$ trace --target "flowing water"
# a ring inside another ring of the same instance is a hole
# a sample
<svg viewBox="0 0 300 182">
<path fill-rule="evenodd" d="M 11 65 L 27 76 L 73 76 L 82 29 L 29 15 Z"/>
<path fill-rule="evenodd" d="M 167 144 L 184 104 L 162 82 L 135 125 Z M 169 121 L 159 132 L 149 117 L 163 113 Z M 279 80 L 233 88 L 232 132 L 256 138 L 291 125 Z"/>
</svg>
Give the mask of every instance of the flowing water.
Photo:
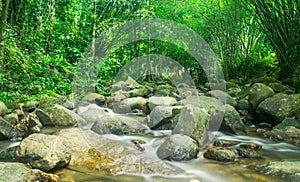
<svg viewBox="0 0 300 182">
<path fill-rule="evenodd" d="M 184 170 L 185 174 L 179 174 L 175 176 L 150 176 L 137 174 L 136 176 L 122 175 L 114 176 L 99 172 L 88 171 L 84 169 L 67 168 L 56 173 L 65 181 L 97 181 L 101 182 L 120 181 L 131 182 L 129 181 L 162 182 L 176 181 L 189 182 L 243 182 L 250 181 L 273 182 L 284 182 L 285 180 L 273 176 L 262 174 L 250 167 L 258 164 L 262 164 L 274 161 L 279 161 L 285 159 L 296 159 L 300 160 L 300 148 L 294 145 L 283 143 L 274 142 L 269 140 L 256 137 L 246 136 L 238 136 L 228 135 L 218 132 L 216 134 L 218 139 L 221 139 L 235 141 L 241 143 L 251 143 L 258 144 L 263 146 L 261 153 L 262 158 L 256 159 L 243 159 L 233 162 L 220 162 L 206 159 L 202 157 L 203 151 L 201 151 L 198 158 L 194 160 L 182 162 L 168 162 Z M 110 134 L 104 136 L 108 138 L 129 144 L 131 140 L 142 140 L 147 142 L 143 146 L 145 149 L 145 153 L 153 158 L 159 160 L 156 155 L 156 151 L 158 147 L 162 142 L 161 138 L 153 137 L 129 136 L 118 136 Z M 171 131 L 164 131 L 168 133 Z"/>
</svg>

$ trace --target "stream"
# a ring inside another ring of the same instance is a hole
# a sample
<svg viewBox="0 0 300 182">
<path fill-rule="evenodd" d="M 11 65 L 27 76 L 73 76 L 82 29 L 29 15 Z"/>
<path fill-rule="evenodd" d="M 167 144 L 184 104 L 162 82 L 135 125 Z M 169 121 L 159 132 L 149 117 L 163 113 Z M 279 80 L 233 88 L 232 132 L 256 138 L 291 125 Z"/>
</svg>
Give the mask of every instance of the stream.
<svg viewBox="0 0 300 182">
<path fill-rule="evenodd" d="M 256 181 L 260 181 L 265 182 L 269 181 L 276 182 L 283 182 L 288 180 L 282 179 L 268 175 L 262 174 L 248 166 L 263 164 L 269 162 L 290 159 L 300 159 L 300 147 L 286 143 L 280 143 L 265 139 L 252 136 L 238 136 L 226 134 L 217 131 L 217 139 L 221 139 L 239 142 L 240 143 L 251 143 L 258 144 L 263 146 L 261 153 L 262 158 L 256 159 L 243 159 L 233 162 L 222 162 L 205 159 L 201 150 L 197 159 L 183 162 L 168 162 L 182 169 L 186 172 L 175 176 L 150 176 L 137 174 L 136 176 L 122 175 L 112 176 L 114 175 L 108 175 L 100 172 L 90 171 L 83 169 L 67 168 L 57 172 L 57 174 L 61 177 L 62 181 L 84 181 L 88 182 L 97 181 L 101 182 L 122 181 L 126 182 L 137 181 L 142 181 L 149 182 L 153 181 L 164 182 L 172 181 L 193 182 L 233 182 Z M 147 142 L 142 145 L 145 149 L 145 153 L 155 159 L 160 160 L 156 155 L 156 151 L 162 141 L 160 137 L 130 136 L 120 136 L 109 134 L 103 136 L 130 145 L 132 140 L 142 140 Z M 163 131 L 166 133 L 170 133 L 170 131 Z"/>
<path fill-rule="evenodd" d="M 141 181 L 150 182 L 154 181 L 161 182 L 177 181 L 184 182 L 242 182 L 246 181 L 275 182 L 280 182 L 289 181 L 280 178 L 265 174 L 263 174 L 249 166 L 253 166 L 270 162 L 284 160 L 291 160 L 300 159 L 300 147 L 290 144 L 282 142 L 276 142 L 266 139 L 257 136 L 253 129 L 254 128 L 248 128 L 248 136 L 238 136 L 220 132 L 214 133 L 216 139 L 219 139 L 231 141 L 239 143 L 248 143 L 261 145 L 262 149 L 260 153 L 261 158 L 251 159 L 239 159 L 233 162 L 222 162 L 205 159 L 203 156 L 204 149 L 200 151 L 197 159 L 189 161 L 173 162 L 175 161 L 167 161 L 167 162 L 184 170 L 184 173 L 173 176 L 153 176 L 137 174 L 135 175 L 111 175 L 104 172 L 87 170 L 82 168 L 72 168 L 68 167 L 53 173 L 57 174 L 61 178 L 62 182 L 73 182 L 77 181 L 92 182 L 117 182 L 121 181 L 124 182 Z M 156 152 L 162 141 L 163 136 L 159 137 L 155 136 L 119 136 L 111 134 L 106 134 L 105 137 L 125 144 L 129 146 L 133 146 L 132 140 L 141 141 L 145 141 L 145 144 L 141 144 L 146 155 L 158 161 L 162 160 L 157 157 Z M 20 142 L 0 141 L 0 151 L 12 147 L 19 145 Z M 43 128 L 41 132 L 48 134 L 56 132 L 61 129 L 56 127 L 54 128 Z M 151 132 L 159 132 L 165 135 L 171 135 L 171 130 L 160 130 Z M 115 114 L 108 110 L 109 114 Z"/>
</svg>

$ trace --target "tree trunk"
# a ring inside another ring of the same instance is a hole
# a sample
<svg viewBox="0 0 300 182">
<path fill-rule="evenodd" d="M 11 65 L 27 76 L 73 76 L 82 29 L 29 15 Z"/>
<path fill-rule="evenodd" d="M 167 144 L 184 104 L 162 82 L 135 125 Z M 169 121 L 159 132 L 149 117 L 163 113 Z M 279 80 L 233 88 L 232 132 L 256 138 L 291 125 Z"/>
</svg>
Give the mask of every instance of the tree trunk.
<svg viewBox="0 0 300 182">
<path fill-rule="evenodd" d="M 0 58 L 2 59 L 3 52 L 4 48 L 4 42 L 6 27 L 7 17 L 7 13 L 9 2 L 9 0 L 2 0 L 2 12 L 1 21 L 0 38 Z"/>
</svg>

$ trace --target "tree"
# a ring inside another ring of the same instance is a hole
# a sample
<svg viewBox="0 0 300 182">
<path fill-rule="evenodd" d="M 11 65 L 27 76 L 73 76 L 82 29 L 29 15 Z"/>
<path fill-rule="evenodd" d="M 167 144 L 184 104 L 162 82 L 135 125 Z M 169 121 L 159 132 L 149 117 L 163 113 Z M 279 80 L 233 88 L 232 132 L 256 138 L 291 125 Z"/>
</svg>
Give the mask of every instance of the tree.
<svg viewBox="0 0 300 182">
<path fill-rule="evenodd" d="M 9 2 L 9 0 L 2 0 L 2 8 L 1 19 L 0 36 L 0 57 L 2 58 L 3 51 L 4 47 L 4 42 L 6 27 L 7 17 L 7 13 Z"/>
<path fill-rule="evenodd" d="M 244 5 L 253 15 L 256 19 L 265 35 L 267 36 L 271 43 L 275 51 L 277 56 L 280 69 L 280 78 L 286 78 L 291 77 L 292 74 L 296 72 L 300 65 L 300 19 L 300 1 L 298 0 L 244 0 Z"/>
</svg>

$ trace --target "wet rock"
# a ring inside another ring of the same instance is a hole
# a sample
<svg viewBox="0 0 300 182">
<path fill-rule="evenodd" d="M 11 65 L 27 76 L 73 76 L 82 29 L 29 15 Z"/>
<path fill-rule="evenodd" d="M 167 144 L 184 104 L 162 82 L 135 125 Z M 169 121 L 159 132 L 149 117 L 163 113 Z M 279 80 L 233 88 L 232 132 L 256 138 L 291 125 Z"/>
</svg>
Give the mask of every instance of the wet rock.
<svg viewBox="0 0 300 182">
<path fill-rule="evenodd" d="M 93 131 L 99 134 L 110 134 L 123 135 L 128 134 L 126 135 L 140 134 L 144 134 L 146 130 L 148 130 L 149 129 L 145 126 L 141 124 L 142 123 L 134 119 L 127 117 L 117 115 L 119 116 L 105 116 L 103 117 L 99 120 L 94 123 L 91 129 Z"/>
<path fill-rule="evenodd" d="M 171 119 L 177 114 L 180 113 L 182 106 L 156 106 L 151 112 L 147 120 L 146 119 L 146 123 L 151 129 L 155 129 L 163 125 L 172 123 Z"/>
<path fill-rule="evenodd" d="M 300 121 L 297 120 L 292 118 L 287 118 L 285 119 L 279 124 L 274 127 L 276 129 L 281 129 L 287 126 L 293 126 L 299 129 L 300 129 Z"/>
<path fill-rule="evenodd" d="M 251 88 L 249 94 L 249 99 L 248 97 L 249 103 L 249 111 L 255 111 L 259 104 L 266 99 L 273 96 L 275 94 L 273 90 L 271 88 L 264 84 L 260 83 L 255 83 Z"/>
<path fill-rule="evenodd" d="M 240 148 L 247 149 L 258 150 L 262 149 L 262 146 L 257 144 L 251 144 L 241 143 L 241 145 L 240 143 L 238 147 Z"/>
<path fill-rule="evenodd" d="M 233 106 L 234 108 L 237 104 L 237 103 L 230 95 L 223 91 L 219 90 L 214 90 L 207 92 L 206 95 L 212 97 L 219 99 L 225 104 L 228 104 Z"/>
<path fill-rule="evenodd" d="M 73 126 L 77 124 L 78 123 L 85 123 L 86 121 L 81 117 L 77 114 L 71 111 L 60 105 L 57 105 L 57 104 L 52 107 L 48 108 L 44 110 L 37 110 L 37 112 L 36 113 L 39 118 L 41 122 L 44 126 Z"/>
<path fill-rule="evenodd" d="M 0 100 L 0 116 L 2 116 L 6 114 L 8 110 L 7 106 L 2 102 Z"/>
<path fill-rule="evenodd" d="M 243 148 L 237 148 L 235 149 L 236 151 L 236 155 L 237 153 L 238 157 L 243 158 L 259 158 L 261 157 L 257 152 L 256 150 Z"/>
<path fill-rule="evenodd" d="M 151 97 L 150 97 L 148 101 L 148 105 L 151 111 L 152 110 L 154 109 L 154 107 L 159 106 L 174 106 L 177 102 L 177 100 L 171 97 L 159 97 L 153 96 Z"/>
<path fill-rule="evenodd" d="M 254 167 L 256 169 L 261 172 L 266 174 L 278 176 L 278 177 L 286 179 L 293 182 L 300 181 L 300 161 L 298 160 L 294 160 L 296 161 L 287 161 L 271 162 L 267 164 L 258 165 Z"/>
<path fill-rule="evenodd" d="M 141 97 L 137 97 L 133 98 L 128 98 L 121 101 L 122 102 L 113 103 L 113 108 L 114 112 L 119 113 L 133 113 L 133 110 L 138 109 L 138 110 L 142 110 L 144 113 L 148 113 L 149 111 L 148 112 L 147 101 L 148 103 L 147 99 L 145 99 Z"/>
<path fill-rule="evenodd" d="M 185 135 L 179 134 L 175 134 L 170 136 L 165 140 L 163 144 L 161 144 L 157 151 L 157 155 L 162 159 L 172 160 L 176 161 L 189 160 L 196 158 L 199 150 L 197 142 L 191 138 Z"/>
<path fill-rule="evenodd" d="M 5 114 L 4 119 L 12 125 L 14 125 L 14 126 L 18 124 L 19 122 L 19 118 L 17 114 L 16 113 L 12 113 L 7 115 L 6 116 Z"/>
<path fill-rule="evenodd" d="M 70 110 L 74 110 L 76 108 L 76 104 L 75 101 L 71 100 L 66 100 L 66 102 L 62 104 L 62 106 Z"/>
<path fill-rule="evenodd" d="M 34 168 L 40 169 L 44 171 L 49 171 L 55 169 L 59 169 L 67 166 L 71 158 L 70 152 L 69 154 L 66 148 L 63 144 L 63 138 L 56 136 L 52 135 L 38 134 L 33 134 L 23 140 L 20 144 L 17 153 L 17 155 L 28 163 Z"/>
<path fill-rule="evenodd" d="M 5 181 L 9 182 L 14 181 L 19 182 L 24 181 L 22 182 L 42 181 L 44 181 L 59 182 L 60 180 L 58 176 L 53 174 L 46 173 L 42 171 L 36 169 L 32 169 L 28 166 L 26 164 L 18 163 L 8 163 L 0 162 L 0 181 L 6 182 Z"/>
<path fill-rule="evenodd" d="M 214 141 L 213 145 L 217 147 L 229 147 L 234 146 L 238 144 L 238 142 L 225 140 L 217 140 L 215 141 Z"/>
<path fill-rule="evenodd" d="M 261 120 L 269 120 L 273 126 L 277 125 L 278 124 L 283 120 L 286 118 L 293 118 L 300 109 L 300 94 L 287 95 L 285 94 L 279 93 L 267 99 L 260 103 L 256 111 L 259 116 Z"/>
<path fill-rule="evenodd" d="M 113 174 L 136 174 L 161 175 L 171 175 L 178 174 L 184 171 L 172 165 L 147 155 L 143 152 L 137 150 L 135 146 L 131 148 L 130 145 L 126 144 L 113 140 L 107 138 L 89 130 L 81 130 L 76 128 L 62 130 L 58 135 L 63 138 L 64 144 L 68 149 L 70 154 L 72 155 L 71 160 L 69 164 L 70 167 L 82 167 L 91 170 L 106 172 Z"/>
<path fill-rule="evenodd" d="M 273 129 L 272 131 L 265 133 L 267 137 L 268 136 L 271 139 L 275 141 L 283 141 L 296 144 L 296 145 L 300 145 L 300 129 L 298 129 L 292 126 L 288 126 L 281 129 Z"/>
<path fill-rule="evenodd" d="M 235 153 L 232 151 L 228 149 L 224 148 L 212 148 L 208 149 L 204 154 L 204 157 L 208 159 L 211 159 L 221 161 L 227 162 L 234 161 L 235 159 Z"/>
<path fill-rule="evenodd" d="M 22 136 L 22 134 L 19 130 L 9 123 L 4 119 L 0 116 L 0 140 L 9 139 L 17 139 Z"/>
<path fill-rule="evenodd" d="M 225 113 L 224 115 L 222 124 L 220 130 L 232 132 L 232 133 L 240 135 L 246 135 L 246 128 L 240 117 L 239 113 L 230 105 L 226 104 L 225 109 Z"/>
</svg>

